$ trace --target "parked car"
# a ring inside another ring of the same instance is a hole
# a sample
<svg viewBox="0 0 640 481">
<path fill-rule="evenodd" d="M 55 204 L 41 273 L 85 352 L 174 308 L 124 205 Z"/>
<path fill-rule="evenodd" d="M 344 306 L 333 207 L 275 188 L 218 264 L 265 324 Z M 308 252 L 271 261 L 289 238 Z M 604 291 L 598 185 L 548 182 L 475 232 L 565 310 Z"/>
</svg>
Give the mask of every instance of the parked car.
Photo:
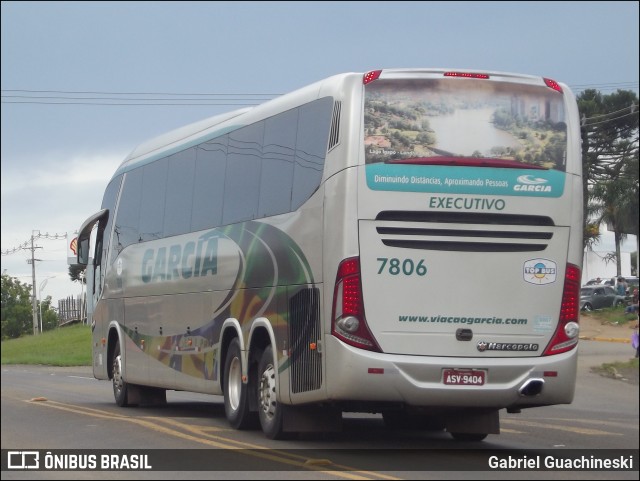
<svg viewBox="0 0 640 481">
<path fill-rule="evenodd" d="M 618 282 L 618 278 L 616 277 L 602 279 L 598 278 L 589 280 L 584 286 L 595 286 L 599 285 L 604 286 L 609 286 L 616 289 Z M 638 277 L 631 276 L 629 277 L 623 277 L 627 284 L 626 293 L 627 297 L 631 296 L 633 292 L 634 288 L 638 288 L 639 282 Z"/>
<path fill-rule="evenodd" d="M 611 280 L 612 279 L 608 278 L 603 279 L 599 277 L 598 278 L 592 279 L 588 281 L 585 285 L 588 286 L 602 285 L 606 285 L 613 286 L 614 285 Z"/>
<path fill-rule="evenodd" d="M 609 307 L 625 306 L 625 297 L 617 295 L 614 289 L 610 286 L 596 285 L 592 285 L 590 286 L 584 286 L 581 288 L 580 309 L 582 311 L 589 311 Z"/>
</svg>

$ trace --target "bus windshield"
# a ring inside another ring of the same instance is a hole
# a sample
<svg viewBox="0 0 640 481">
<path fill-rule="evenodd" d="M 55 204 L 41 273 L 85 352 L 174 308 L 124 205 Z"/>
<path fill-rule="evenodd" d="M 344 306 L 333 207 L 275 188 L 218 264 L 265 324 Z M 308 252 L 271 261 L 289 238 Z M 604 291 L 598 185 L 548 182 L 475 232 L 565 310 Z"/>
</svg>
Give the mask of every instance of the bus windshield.
<svg viewBox="0 0 640 481">
<path fill-rule="evenodd" d="M 497 82 L 474 79 L 379 79 L 365 87 L 365 158 L 367 164 L 382 162 L 401 162 L 440 165 L 464 165 L 566 170 L 567 129 L 562 94 L 550 88 L 519 83 Z"/>
</svg>

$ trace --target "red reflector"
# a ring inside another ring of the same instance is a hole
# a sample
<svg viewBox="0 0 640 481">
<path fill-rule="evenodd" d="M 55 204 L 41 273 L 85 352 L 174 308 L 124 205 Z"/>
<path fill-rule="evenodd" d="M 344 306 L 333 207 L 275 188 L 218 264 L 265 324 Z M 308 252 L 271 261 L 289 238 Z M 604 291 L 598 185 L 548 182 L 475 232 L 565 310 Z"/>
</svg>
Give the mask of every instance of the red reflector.
<svg viewBox="0 0 640 481">
<path fill-rule="evenodd" d="M 560 321 L 563 325 L 571 321 L 578 322 L 579 318 L 579 310 L 580 288 L 581 273 L 578 267 L 568 264 L 565 276 L 565 284 L 562 301 L 560 315 Z"/>
<path fill-rule="evenodd" d="M 374 70 L 376 71 L 371 71 L 367 73 L 363 76 L 363 84 L 365 85 L 379 78 L 379 77 L 382 72 L 382 70 Z"/>
<path fill-rule="evenodd" d="M 371 374 L 384 374 L 384 369 L 382 368 L 368 368 L 368 373 Z"/>
<path fill-rule="evenodd" d="M 544 371 L 543 373 L 543 377 L 556 377 L 558 376 L 558 372 L 556 371 Z"/>
<path fill-rule="evenodd" d="M 562 89 L 558 83 L 552 79 L 544 78 L 544 81 L 546 85 L 550 88 L 559 92 L 562 93 Z"/>
<path fill-rule="evenodd" d="M 489 75 L 485 74 L 476 73 L 460 72 L 445 72 L 444 75 L 446 77 L 461 77 L 465 78 L 486 79 L 490 79 Z"/>
</svg>

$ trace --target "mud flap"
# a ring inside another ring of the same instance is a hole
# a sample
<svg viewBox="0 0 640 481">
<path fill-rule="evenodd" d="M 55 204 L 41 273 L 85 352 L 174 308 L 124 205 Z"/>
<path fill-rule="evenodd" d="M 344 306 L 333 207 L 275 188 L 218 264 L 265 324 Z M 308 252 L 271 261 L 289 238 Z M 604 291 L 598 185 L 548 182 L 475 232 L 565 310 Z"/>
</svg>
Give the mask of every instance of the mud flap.
<svg viewBox="0 0 640 481">
<path fill-rule="evenodd" d="M 342 429 L 342 411 L 331 407 L 305 406 L 298 406 L 280 405 L 283 410 L 283 431 L 288 432 L 340 432 Z"/>
<path fill-rule="evenodd" d="M 459 412 L 454 415 L 447 415 L 445 422 L 445 427 L 448 432 L 455 433 L 500 434 L 499 417 L 499 410 L 490 410 L 488 411 L 475 411 L 468 413 L 463 413 Z"/>
<path fill-rule="evenodd" d="M 166 391 L 165 389 L 129 384 L 127 387 L 127 401 L 129 405 L 155 406 L 166 405 Z"/>
</svg>

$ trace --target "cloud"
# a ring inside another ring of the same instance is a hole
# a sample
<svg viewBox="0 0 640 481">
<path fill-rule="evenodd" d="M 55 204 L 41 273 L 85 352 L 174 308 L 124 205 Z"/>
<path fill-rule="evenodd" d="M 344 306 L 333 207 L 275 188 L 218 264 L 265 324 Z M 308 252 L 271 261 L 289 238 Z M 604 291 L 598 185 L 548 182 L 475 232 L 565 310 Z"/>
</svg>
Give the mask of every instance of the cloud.
<svg viewBox="0 0 640 481">
<path fill-rule="evenodd" d="M 104 190 L 111 177 L 127 153 L 111 153 L 99 155 L 75 155 L 68 157 L 47 154 L 40 158 L 23 159 L 9 167 L 4 161 L 2 167 L 1 192 L 2 270 L 26 284 L 32 285 L 32 269 L 29 263 L 31 257 L 30 244 L 31 236 L 38 231 L 42 234 L 68 234 L 68 239 L 37 239 L 33 244 L 40 248 L 35 250 L 36 266 L 36 287 L 46 278 L 50 277 L 45 286 L 44 296 L 51 295 L 56 306 L 57 300 L 80 294 L 81 288 L 79 284 L 71 282 L 68 275 L 67 256 L 67 241 L 71 241 L 74 233 L 88 216 L 100 209 Z M 6 250 L 12 250 L 21 246 L 28 247 L 5 255 Z"/>
<path fill-rule="evenodd" d="M 45 155 L 45 159 L 25 159 L 18 162 L 12 169 L 3 164 L 2 182 L 2 195 L 20 192 L 26 189 L 53 187 L 62 188 L 60 187 L 72 188 L 93 183 L 102 183 L 106 186 L 107 182 L 125 157 L 127 153 L 116 153 L 118 154 L 84 155 L 76 154 L 70 158 L 61 158 Z M 20 168 L 20 166 L 31 166 L 31 168 Z"/>
</svg>

